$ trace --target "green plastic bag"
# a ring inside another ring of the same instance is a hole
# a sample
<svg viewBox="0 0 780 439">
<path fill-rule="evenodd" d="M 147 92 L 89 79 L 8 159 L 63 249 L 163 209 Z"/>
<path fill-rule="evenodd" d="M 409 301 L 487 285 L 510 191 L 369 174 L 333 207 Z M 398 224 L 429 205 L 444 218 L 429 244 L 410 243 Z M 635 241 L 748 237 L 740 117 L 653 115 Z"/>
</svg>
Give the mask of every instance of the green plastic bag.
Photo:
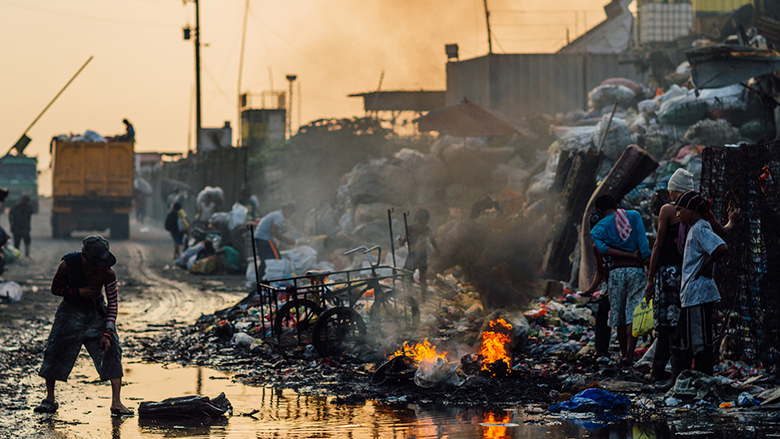
<svg viewBox="0 0 780 439">
<path fill-rule="evenodd" d="M 632 329 L 632 334 L 634 337 L 638 337 L 649 334 L 653 329 L 654 324 L 653 315 L 652 298 L 649 302 L 643 299 L 634 311 Z"/>
</svg>

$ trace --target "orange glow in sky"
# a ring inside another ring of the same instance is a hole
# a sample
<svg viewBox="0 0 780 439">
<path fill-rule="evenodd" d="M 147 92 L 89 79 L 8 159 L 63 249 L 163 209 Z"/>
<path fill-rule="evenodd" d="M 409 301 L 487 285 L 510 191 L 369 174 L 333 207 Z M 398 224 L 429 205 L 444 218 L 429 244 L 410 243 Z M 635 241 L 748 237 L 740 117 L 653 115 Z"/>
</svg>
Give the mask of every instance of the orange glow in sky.
<svg viewBox="0 0 780 439">
<path fill-rule="evenodd" d="M 91 63 L 28 133 L 32 140 L 27 153 L 38 156 L 41 169 L 49 165 L 48 145 L 52 136 L 91 129 L 106 136 L 124 132 L 123 117 L 136 125 L 136 151 L 185 151 L 194 144 L 192 94 L 194 86 L 194 50 L 192 41 L 183 41 L 182 27 L 194 24 L 194 4 L 175 0 L 0 0 L 0 34 L 2 42 L 0 149 L 4 153 L 90 55 L 95 55 Z M 250 0 L 247 28 L 242 90 L 257 93 L 268 89 L 287 90 L 286 74 L 297 73 L 301 99 L 294 95 L 293 128 L 302 123 L 324 117 L 347 117 L 363 114 L 362 100 L 345 96 L 350 93 L 376 90 L 383 70 L 382 89 L 442 89 L 446 88 L 444 44 L 459 43 L 461 60 L 486 54 L 487 48 L 483 0 L 306 0 L 286 1 Z M 565 44 L 567 26 L 571 40 L 604 19 L 603 7 L 609 0 L 510 1 L 492 0 L 490 4 L 495 53 L 554 52 Z M 226 120 L 237 127 L 237 83 L 245 0 L 200 0 L 202 47 L 202 102 L 204 127 L 221 127 Z"/>
</svg>

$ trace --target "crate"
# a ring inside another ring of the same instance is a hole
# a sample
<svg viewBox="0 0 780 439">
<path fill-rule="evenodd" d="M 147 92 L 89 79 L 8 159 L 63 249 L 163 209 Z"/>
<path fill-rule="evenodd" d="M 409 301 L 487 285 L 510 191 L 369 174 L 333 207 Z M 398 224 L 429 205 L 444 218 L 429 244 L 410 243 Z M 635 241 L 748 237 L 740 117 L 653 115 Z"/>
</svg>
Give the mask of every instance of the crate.
<svg viewBox="0 0 780 439">
<path fill-rule="evenodd" d="M 638 15 L 638 21 L 639 39 L 640 43 L 668 42 L 690 34 L 694 25 L 694 13 L 692 4 L 688 3 L 644 3 L 639 6 Z"/>
</svg>

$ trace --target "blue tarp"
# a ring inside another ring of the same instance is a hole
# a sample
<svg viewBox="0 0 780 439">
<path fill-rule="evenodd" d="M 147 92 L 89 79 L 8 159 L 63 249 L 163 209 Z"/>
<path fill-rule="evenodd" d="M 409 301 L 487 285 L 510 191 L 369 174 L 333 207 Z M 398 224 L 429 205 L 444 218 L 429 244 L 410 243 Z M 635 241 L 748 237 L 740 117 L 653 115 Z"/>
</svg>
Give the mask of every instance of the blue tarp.
<svg viewBox="0 0 780 439">
<path fill-rule="evenodd" d="M 603 389 L 591 388 L 583 391 L 574 396 L 568 401 L 560 402 L 549 406 L 548 410 L 553 413 L 557 413 L 562 411 L 583 412 L 593 412 L 600 413 L 606 410 L 612 411 L 614 413 L 625 413 L 630 405 L 630 400 L 622 396 L 612 394 Z"/>
</svg>

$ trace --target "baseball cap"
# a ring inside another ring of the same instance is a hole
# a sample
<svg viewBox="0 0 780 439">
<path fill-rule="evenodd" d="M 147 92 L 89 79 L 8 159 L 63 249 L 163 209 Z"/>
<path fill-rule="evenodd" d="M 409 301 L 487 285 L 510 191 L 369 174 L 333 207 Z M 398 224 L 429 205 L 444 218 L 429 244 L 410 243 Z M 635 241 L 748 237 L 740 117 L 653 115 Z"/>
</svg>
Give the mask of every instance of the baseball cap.
<svg viewBox="0 0 780 439">
<path fill-rule="evenodd" d="M 90 261 L 101 267 L 112 267 L 116 262 L 116 258 L 109 250 L 109 242 L 103 237 L 99 235 L 89 235 L 82 242 L 83 245 L 82 252 Z"/>
</svg>

